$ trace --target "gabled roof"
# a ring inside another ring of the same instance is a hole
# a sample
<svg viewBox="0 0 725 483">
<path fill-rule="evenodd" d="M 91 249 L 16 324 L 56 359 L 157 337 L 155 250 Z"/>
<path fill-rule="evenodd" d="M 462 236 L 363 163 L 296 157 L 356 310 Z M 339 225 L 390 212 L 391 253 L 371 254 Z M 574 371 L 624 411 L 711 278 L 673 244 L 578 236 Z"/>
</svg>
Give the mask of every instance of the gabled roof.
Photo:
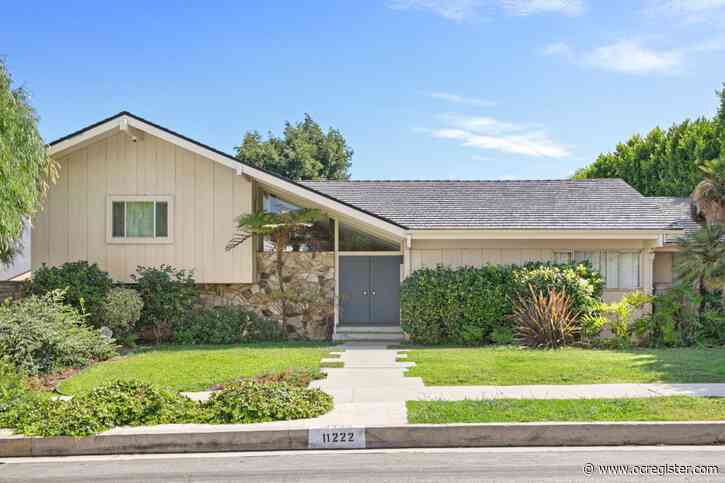
<svg viewBox="0 0 725 483">
<path fill-rule="evenodd" d="M 672 225 L 683 230 L 682 235 L 665 235 L 665 244 L 677 244 L 677 239 L 681 236 L 686 236 L 702 227 L 697 221 L 692 218 L 691 201 L 689 197 L 648 197 L 656 203 L 659 207 L 670 219 Z"/>
<path fill-rule="evenodd" d="M 159 125 L 126 111 L 122 111 L 117 114 L 85 127 L 68 135 L 64 136 L 49 143 L 49 151 L 51 155 L 73 149 L 97 138 L 128 126 L 158 137 L 213 160 L 251 177 L 264 184 L 293 194 L 339 214 L 353 217 L 361 222 L 401 238 L 405 236 L 405 227 L 380 215 L 368 212 L 364 208 L 354 206 L 315 189 L 263 169 L 246 164 L 231 155 L 167 128 Z"/>
<path fill-rule="evenodd" d="M 413 229 L 560 230 L 663 230 L 680 229 L 673 225 L 671 216 L 660 209 L 656 202 L 643 196 L 621 179 L 591 179 L 584 180 L 476 181 L 305 181 L 304 185 Z"/>
</svg>

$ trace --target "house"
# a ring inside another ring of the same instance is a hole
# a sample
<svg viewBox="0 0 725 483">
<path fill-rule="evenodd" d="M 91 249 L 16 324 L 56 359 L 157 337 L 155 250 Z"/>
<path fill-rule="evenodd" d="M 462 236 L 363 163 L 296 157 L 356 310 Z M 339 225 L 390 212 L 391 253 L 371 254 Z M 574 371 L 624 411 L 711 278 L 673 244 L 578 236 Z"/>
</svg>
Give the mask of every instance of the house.
<svg viewBox="0 0 725 483">
<path fill-rule="evenodd" d="M 382 332 L 399 330 L 399 283 L 417 268 L 444 265 L 520 264 L 530 261 L 556 261 L 589 260 L 606 278 L 605 299 L 612 301 L 635 289 L 650 293 L 658 283 L 671 283 L 671 255 L 666 241 L 683 233 L 685 228 L 663 200 L 647 198 L 619 179 L 508 181 L 320 181 L 296 182 L 239 162 L 232 156 L 125 111 L 50 143 L 50 153 L 60 164 L 60 177 L 50 190 L 45 209 L 32 221 L 32 269 L 81 259 L 97 263 L 117 280 L 128 283 L 137 266 L 167 264 L 194 270 L 208 303 L 243 303 L 255 305 L 264 315 L 274 315 L 274 304 L 264 296 L 269 278 L 273 277 L 272 258 L 263 241 L 251 239 L 232 251 L 224 250 L 235 231 L 234 217 L 261 208 L 272 210 L 293 206 L 319 208 L 330 220 L 322 225 L 318 248 L 303 245 L 288 255 L 289 268 L 324 292 L 330 309 L 292 317 L 291 324 L 305 336 L 324 337 L 327 329 L 323 319 L 334 319 L 334 335 L 340 339 L 364 330 Z"/>
</svg>

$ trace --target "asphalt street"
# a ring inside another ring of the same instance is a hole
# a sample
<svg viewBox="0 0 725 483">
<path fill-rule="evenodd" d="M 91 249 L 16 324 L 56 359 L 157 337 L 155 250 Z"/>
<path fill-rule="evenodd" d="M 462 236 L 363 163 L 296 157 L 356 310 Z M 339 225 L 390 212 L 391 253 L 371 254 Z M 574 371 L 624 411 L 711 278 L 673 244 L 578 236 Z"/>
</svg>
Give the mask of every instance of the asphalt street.
<svg viewBox="0 0 725 483">
<path fill-rule="evenodd" d="M 725 447 L 691 447 L 548 448 L 511 448 L 372 450 L 223 453 L 199 454 L 0 459 L 0 482 L 38 482 L 198 482 L 241 481 L 249 482 L 304 481 L 318 482 L 411 481 L 423 482 L 510 481 L 653 481 L 661 480 L 718 481 L 725 479 Z"/>
</svg>

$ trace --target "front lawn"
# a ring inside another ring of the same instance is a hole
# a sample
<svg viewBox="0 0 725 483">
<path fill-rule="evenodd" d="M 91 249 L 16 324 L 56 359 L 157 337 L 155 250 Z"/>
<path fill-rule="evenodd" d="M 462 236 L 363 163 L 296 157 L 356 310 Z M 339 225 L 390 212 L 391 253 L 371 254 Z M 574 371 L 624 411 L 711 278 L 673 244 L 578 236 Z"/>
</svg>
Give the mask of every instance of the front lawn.
<svg viewBox="0 0 725 483">
<path fill-rule="evenodd" d="M 452 401 L 407 401 L 408 422 L 416 424 L 523 422 L 610 421 L 700 421 L 725 420 L 725 398 L 689 397 L 679 396 L 629 399 L 581 399 L 559 400 L 531 400 L 515 399 Z"/>
<path fill-rule="evenodd" d="M 412 377 L 422 377 L 426 385 L 507 385 L 554 384 L 650 383 L 720 383 L 725 382 L 725 349 L 704 349 L 686 348 L 664 349 L 642 349 L 623 351 L 570 348 L 555 350 L 538 350 L 513 347 L 476 347 L 472 348 L 412 348 L 406 360 L 417 363 L 405 374 Z"/>
<path fill-rule="evenodd" d="M 287 369 L 304 369 L 319 371 L 321 358 L 326 357 L 331 350 L 337 350 L 332 345 L 321 343 L 288 343 L 256 343 L 247 345 L 205 346 L 163 346 L 124 357 L 97 364 L 84 370 L 60 384 L 59 391 L 65 394 L 74 394 L 91 389 L 101 384 L 114 379 L 134 379 L 179 391 L 204 391 L 214 385 L 252 376 L 283 371 Z"/>
</svg>

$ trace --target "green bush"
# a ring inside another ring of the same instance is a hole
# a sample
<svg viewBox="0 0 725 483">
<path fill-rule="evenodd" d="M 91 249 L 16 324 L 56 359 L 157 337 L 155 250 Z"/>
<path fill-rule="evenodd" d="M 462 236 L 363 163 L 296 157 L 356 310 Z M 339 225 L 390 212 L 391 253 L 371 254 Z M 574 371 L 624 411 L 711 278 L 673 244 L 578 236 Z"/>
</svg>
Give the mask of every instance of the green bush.
<svg viewBox="0 0 725 483">
<path fill-rule="evenodd" d="M 43 295 L 51 291 L 61 289 L 65 290 L 65 302 L 74 307 L 82 313 L 88 314 L 87 322 L 97 327 L 101 326 L 103 321 L 102 306 L 107 294 L 112 287 L 113 282 L 109 274 L 98 267 L 96 263 L 90 264 L 86 261 L 67 262 L 59 267 L 49 267 L 44 264 L 33 272 L 29 288 L 30 294 Z"/>
<path fill-rule="evenodd" d="M 19 301 L 0 305 L 0 353 L 6 357 L 20 370 L 29 374 L 47 373 L 70 367 L 79 367 L 84 366 L 96 360 L 105 360 L 116 354 L 111 340 L 101 335 L 98 329 L 89 328 L 83 321 L 84 317 L 74 308 L 63 303 L 64 295 L 63 290 L 54 290 L 41 296 L 33 295 Z"/>
<path fill-rule="evenodd" d="M 138 266 L 137 274 L 130 276 L 136 283 L 136 289 L 140 294 L 143 301 L 143 309 L 137 327 L 143 337 L 148 331 L 157 343 L 169 337 L 173 326 L 183 320 L 192 309 L 199 295 L 193 275 L 193 271 L 175 268 L 168 265 L 162 265 L 158 267 L 150 267 Z"/>
<path fill-rule="evenodd" d="M 28 390 L 23 375 L 10 362 L 0 359 L 0 428 L 13 427 L 18 417 L 18 410 L 21 406 L 25 406 L 31 399 L 31 394 Z"/>
<path fill-rule="evenodd" d="M 117 426 L 132 426 L 196 422 L 199 412 L 199 404 L 180 395 L 137 381 L 113 381 L 109 383 L 77 396 L 69 401 L 56 400 L 40 401 L 33 408 L 23 407 L 23 413 L 14 421 L 13 426 L 17 433 L 42 436 L 86 436 L 107 430 Z"/>
<path fill-rule="evenodd" d="M 426 344 L 450 343 L 476 345 L 497 341 L 510 341 L 507 336 L 513 331 L 510 318 L 512 311 L 512 301 L 520 297 L 531 297 L 527 286 L 532 285 L 536 291 L 547 293 L 550 288 L 566 294 L 572 300 L 572 311 L 584 315 L 594 312 L 603 289 L 603 278 L 585 262 L 574 264 L 530 263 L 521 267 L 488 265 L 476 268 L 468 267 L 455 269 L 441 266 L 417 270 L 402 283 L 401 290 L 401 328 L 414 342 Z"/>
<path fill-rule="evenodd" d="M 332 397 L 317 389 L 308 389 L 283 383 L 262 383 L 250 381 L 245 381 L 240 383 L 227 386 L 221 391 L 213 394 L 203 408 L 203 420 L 208 423 L 217 424 L 239 424 L 310 418 L 324 414 L 332 409 Z"/>
<path fill-rule="evenodd" d="M 564 293 L 570 298 L 572 311 L 583 316 L 595 310 L 601 298 L 604 281 L 599 273 L 591 269 L 591 265 L 587 262 L 579 262 L 575 264 L 529 263 L 512 271 L 514 291 L 517 297 L 530 297 L 529 285 L 531 285 L 536 293 L 547 293 L 549 289 Z"/>
<path fill-rule="evenodd" d="M 195 309 L 174 327 L 174 334 L 175 342 L 181 344 L 232 344 L 244 342 L 269 341 L 283 340 L 284 335 L 277 322 L 261 318 L 255 313 L 238 306 L 229 305 Z"/>
<path fill-rule="evenodd" d="M 140 319 L 143 307 L 143 301 L 136 290 L 125 288 L 113 288 L 109 292 L 102 306 L 103 320 L 104 325 L 113 331 L 114 337 L 118 341 L 123 343 L 130 346 L 133 342 L 132 334 L 136 323 Z"/>
<path fill-rule="evenodd" d="M 402 329 L 415 342 L 429 344 L 448 342 L 467 344 L 481 344 L 489 341 L 494 328 L 507 326 L 506 317 L 511 311 L 511 278 L 512 267 L 488 265 L 480 268 L 469 267 L 456 269 L 441 266 L 417 270 L 402 283 L 401 290 L 401 311 Z"/>
</svg>

